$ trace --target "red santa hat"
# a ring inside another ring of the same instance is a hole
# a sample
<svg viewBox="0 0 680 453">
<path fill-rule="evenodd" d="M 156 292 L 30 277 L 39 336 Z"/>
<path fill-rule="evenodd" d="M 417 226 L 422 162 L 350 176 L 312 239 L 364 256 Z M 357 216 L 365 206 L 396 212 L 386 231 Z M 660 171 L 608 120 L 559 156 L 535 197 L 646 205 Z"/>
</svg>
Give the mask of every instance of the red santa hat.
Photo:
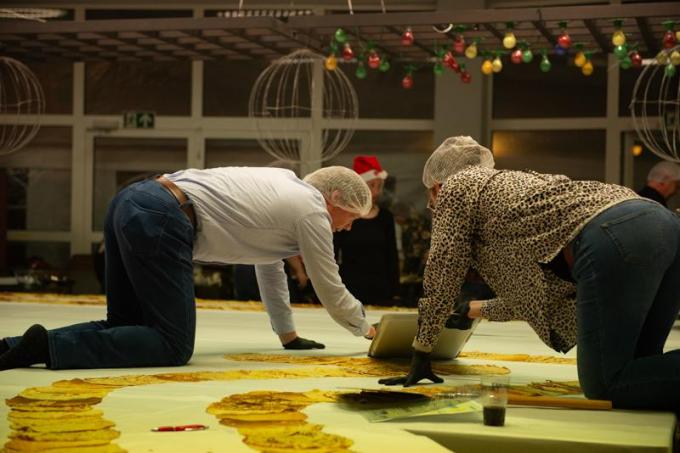
<svg viewBox="0 0 680 453">
<path fill-rule="evenodd" d="M 385 180 L 389 174 L 383 169 L 375 156 L 355 156 L 353 163 L 353 169 L 361 176 L 364 181 L 369 181 L 378 178 Z"/>
</svg>

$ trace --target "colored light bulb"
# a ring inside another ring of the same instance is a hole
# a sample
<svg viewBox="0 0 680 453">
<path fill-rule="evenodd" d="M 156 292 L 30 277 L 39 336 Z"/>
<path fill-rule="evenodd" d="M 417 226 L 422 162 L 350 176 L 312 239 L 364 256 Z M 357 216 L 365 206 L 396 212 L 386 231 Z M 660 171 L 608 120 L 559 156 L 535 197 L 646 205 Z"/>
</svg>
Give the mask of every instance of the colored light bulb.
<svg viewBox="0 0 680 453">
<path fill-rule="evenodd" d="M 505 34 L 503 40 L 503 44 L 504 48 L 509 49 L 511 49 L 515 47 L 517 42 L 516 37 L 512 30 L 508 30 Z"/>
<path fill-rule="evenodd" d="M 465 50 L 465 56 L 469 59 L 473 59 L 477 57 L 478 53 L 477 45 L 476 42 L 472 42 Z"/>
<path fill-rule="evenodd" d="M 324 64 L 325 68 L 330 71 L 334 71 L 337 67 L 338 62 L 336 57 L 334 56 L 336 55 L 331 54 L 325 59 Z"/>
</svg>

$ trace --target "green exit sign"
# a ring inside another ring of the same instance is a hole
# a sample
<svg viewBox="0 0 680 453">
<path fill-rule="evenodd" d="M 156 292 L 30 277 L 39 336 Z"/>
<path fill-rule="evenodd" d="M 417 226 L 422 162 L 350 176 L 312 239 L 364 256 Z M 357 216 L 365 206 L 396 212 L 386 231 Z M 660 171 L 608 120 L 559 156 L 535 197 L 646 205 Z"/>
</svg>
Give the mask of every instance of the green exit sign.
<svg viewBox="0 0 680 453">
<path fill-rule="evenodd" d="M 150 129 L 154 128 L 155 124 L 155 113 L 146 111 L 128 111 L 123 113 L 123 128 L 142 129 Z"/>
</svg>

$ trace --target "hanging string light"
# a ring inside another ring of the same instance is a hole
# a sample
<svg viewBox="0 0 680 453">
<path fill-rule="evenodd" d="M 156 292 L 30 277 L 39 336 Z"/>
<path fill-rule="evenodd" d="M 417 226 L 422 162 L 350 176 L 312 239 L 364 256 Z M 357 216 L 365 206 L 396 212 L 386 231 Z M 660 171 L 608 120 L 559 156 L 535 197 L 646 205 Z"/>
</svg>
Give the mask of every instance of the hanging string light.
<svg viewBox="0 0 680 453">
<path fill-rule="evenodd" d="M 378 69 L 380 65 L 381 61 L 381 57 L 380 56 L 374 48 L 369 48 L 369 52 L 367 60 L 367 63 L 370 69 Z"/>
<path fill-rule="evenodd" d="M 470 59 L 474 59 L 477 57 L 478 53 L 478 48 L 479 38 L 475 38 L 472 42 L 465 50 L 465 54 L 466 58 Z"/>
<path fill-rule="evenodd" d="M 619 60 L 620 60 L 626 56 L 627 56 L 628 52 L 628 48 L 627 44 L 623 43 L 625 44 L 619 45 L 614 47 L 614 53 Z"/>
<path fill-rule="evenodd" d="M 338 28 L 335 32 L 335 36 L 334 34 L 335 39 L 338 43 L 343 44 L 347 41 L 347 35 L 345 31 L 341 28 Z"/>
<path fill-rule="evenodd" d="M 676 49 L 670 53 L 669 59 L 671 64 L 675 66 L 676 66 L 680 65 L 680 52 Z"/>
<path fill-rule="evenodd" d="M 447 52 L 445 48 L 441 47 L 437 47 L 435 46 L 434 50 L 435 58 L 435 62 L 433 66 L 433 73 L 437 76 L 443 75 L 444 69 L 443 60 L 445 55 Z"/>
<path fill-rule="evenodd" d="M 454 72 L 459 73 L 460 71 L 460 66 L 456 59 L 451 51 L 448 51 L 444 56 L 443 61 L 444 65 L 445 65 L 452 69 Z"/>
<path fill-rule="evenodd" d="M 391 64 L 390 63 L 387 59 L 386 57 L 383 57 L 380 62 L 380 64 L 378 70 L 381 72 L 387 72 L 391 68 Z"/>
<path fill-rule="evenodd" d="M 587 60 L 585 56 L 585 54 L 583 50 L 583 45 L 582 43 L 578 43 L 574 46 L 576 50 L 577 51 L 574 57 L 574 63 L 576 67 L 582 68 L 586 62 Z"/>
<path fill-rule="evenodd" d="M 515 35 L 513 31 L 514 26 L 514 22 L 510 21 L 506 23 L 506 32 L 503 39 L 503 47 L 507 49 L 512 49 L 516 46 L 517 40 Z"/>
<path fill-rule="evenodd" d="M 335 55 L 331 53 L 324 61 L 324 65 L 326 69 L 330 71 L 334 71 L 337 67 L 338 62 L 336 57 Z"/>
<path fill-rule="evenodd" d="M 541 61 L 539 65 L 541 71 L 545 73 L 549 72 L 551 69 L 552 65 L 548 57 L 547 50 L 543 48 L 542 53 L 542 57 Z"/>
<path fill-rule="evenodd" d="M 634 67 L 638 68 L 642 66 L 642 58 L 640 54 L 637 49 L 636 49 L 631 52 L 630 57 L 633 68 Z"/>
<path fill-rule="evenodd" d="M 481 66 L 481 72 L 485 75 L 491 75 L 493 72 L 493 65 L 491 59 L 492 56 L 488 53 L 483 51 L 482 56 L 484 60 Z"/>
<path fill-rule="evenodd" d="M 470 83 L 472 78 L 470 73 L 466 70 L 465 65 L 465 63 L 461 63 L 460 66 L 460 77 L 462 82 L 467 84 Z"/>
<path fill-rule="evenodd" d="M 329 54 L 324 61 L 324 67 L 330 71 L 334 71 L 337 67 L 338 62 L 336 56 L 338 49 L 338 45 L 336 41 L 332 40 L 329 46 L 330 50 Z"/>
<path fill-rule="evenodd" d="M 632 60 L 630 56 L 628 55 L 627 55 L 621 59 L 619 63 L 620 63 L 620 67 L 625 70 L 626 69 L 628 69 L 632 67 Z"/>
<path fill-rule="evenodd" d="M 524 63 L 528 63 L 532 62 L 533 58 L 533 53 L 529 46 L 529 45 L 525 40 L 522 45 L 523 48 L 522 53 L 522 60 Z"/>
<path fill-rule="evenodd" d="M 409 64 L 404 67 L 405 73 L 405 75 L 402 79 L 401 83 L 403 88 L 406 89 L 412 89 L 414 85 L 413 71 L 414 72 L 415 71 L 415 67 L 413 65 Z"/>
<path fill-rule="evenodd" d="M 453 43 L 453 49 L 455 53 L 460 55 L 464 53 L 466 48 L 466 43 L 463 34 L 464 30 L 465 32 L 466 27 L 462 25 L 455 26 L 456 35 L 455 35 Z"/>
<path fill-rule="evenodd" d="M 364 63 L 363 58 L 360 57 L 359 60 L 355 73 L 355 75 L 357 78 L 362 80 L 366 78 L 367 74 L 367 72 L 366 67 Z"/>
<path fill-rule="evenodd" d="M 572 42 L 570 35 L 566 32 L 567 22 L 565 21 L 559 22 L 559 26 L 561 30 L 561 33 L 557 39 L 557 44 L 563 49 L 570 49 Z"/>
<path fill-rule="evenodd" d="M 523 50 L 519 47 L 514 50 L 511 53 L 510 59 L 513 64 L 521 64 L 523 61 Z"/>
<path fill-rule="evenodd" d="M 500 53 L 496 53 L 495 57 L 492 62 L 492 70 L 494 73 L 498 73 L 502 71 L 503 67 L 503 65 L 502 61 L 500 57 Z"/>
<path fill-rule="evenodd" d="M 675 21 L 670 20 L 662 22 L 666 30 L 662 40 L 663 48 L 668 49 L 673 48 L 676 44 L 676 38 L 673 30 L 675 25 Z"/>
<path fill-rule="evenodd" d="M 415 38 L 412 30 L 411 27 L 407 27 L 405 31 L 403 33 L 401 37 L 401 42 L 402 46 L 404 46 L 408 47 L 412 45 L 413 45 Z"/>
<path fill-rule="evenodd" d="M 343 59 L 346 61 L 351 61 L 354 57 L 355 55 L 353 50 L 349 42 L 344 42 L 344 47 L 342 53 Z"/>
<path fill-rule="evenodd" d="M 592 54 L 589 50 L 585 52 L 586 61 L 582 68 L 581 67 L 582 74 L 586 76 L 590 76 L 593 72 L 594 71 L 594 67 L 591 60 L 592 56 Z"/>
<path fill-rule="evenodd" d="M 615 19 L 614 22 L 615 31 L 613 32 L 611 41 L 614 46 L 620 46 L 626 43 L 626 37 L 625 33 L 622 28 L 624 20 L 620 19 Z"/>
<path fill-rule="evenodd" d="M 676 74 L 677 73 L 675 65 L 673 65 L 670 61 L 665 67 L 665 75 L 670 78 L 674 77 Z"/>
</svg>

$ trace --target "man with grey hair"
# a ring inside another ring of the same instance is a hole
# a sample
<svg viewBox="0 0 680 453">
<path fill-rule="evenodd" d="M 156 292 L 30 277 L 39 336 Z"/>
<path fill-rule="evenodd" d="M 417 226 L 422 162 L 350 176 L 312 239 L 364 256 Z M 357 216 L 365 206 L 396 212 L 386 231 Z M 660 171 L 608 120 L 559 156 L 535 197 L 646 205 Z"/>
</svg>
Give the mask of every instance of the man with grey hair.
<svg viewBox="0 0 680 453">
<path fill-rule="evenodd" d="M 358 174 L 344 167 L 323 167 L 300 181 L 292 171 L 275 168 L 224 167 L 209 169 L 188 169 L 132 184 L 117 194 L 110 205 L 105 224 L 107 320 L 78 324 L 49 331 L 37 323 L 22 336 L 0 339 L 0 370 L 46 363 L 49 369 L 133 367 L 185 365 L 193 354 L 196 322 L 192 262 L 254 264 L 263 300 L 273 328 L 286 348 L 301 349 L 324 346 L 298 337 L 292 317 L 283 260 L 292 256 L 302 255 L 320 301 L 334 320 L 355 335 L 371 338 L 376 331 L 366 320 L 362 304 L 350 294 L 342 283 L 334 258 L 332 232 L 351 228 L 352 222 L 369 211 L 371 204 L 370 190 Z"/>
<path fill-rule="evenodd" d="M 587 397 L 611 400 L 615 408 L 669 410 L 680 408 L 680 350 L 664 352 L 665 343 L 680 309 L 680 218 L 659 204 L 639 197 L 625 187 L 593 181 L 573 181 L 565 176 L 493 169 L 492 153 L 468 137 L 455 137 L 444 142 L 430 157 L 423 172 L 423 183 L 428 187 L 433 214 L 431 244 L 424 280 L 424 293 L 418 304 L 419 317 L 410 372 L 405 376 L 380 380 L 386 385 L 412 385 L 423 379 L 442 382 L 432 371 L 429 354 L 452 312 L 471 319 L 481 317 L 494 321 L 525 320 L 542 341 L 558 352 L 566 352 L 578 343 L 577 362 L 580 385 Z M 470 267 L 477 271 L 497 296 L 456 307 L 455 303 Z"/>
<path fill-rule="evenodd" d="M 647 178 L 647 183 L 638 193 L 640 196 L 651 199 L 667 207 L 667 200 L 677 192 L 680 179 L 680 165 L 666 161 L 662 161 L 653 166 L 649 172 Z"/>
</svg>

